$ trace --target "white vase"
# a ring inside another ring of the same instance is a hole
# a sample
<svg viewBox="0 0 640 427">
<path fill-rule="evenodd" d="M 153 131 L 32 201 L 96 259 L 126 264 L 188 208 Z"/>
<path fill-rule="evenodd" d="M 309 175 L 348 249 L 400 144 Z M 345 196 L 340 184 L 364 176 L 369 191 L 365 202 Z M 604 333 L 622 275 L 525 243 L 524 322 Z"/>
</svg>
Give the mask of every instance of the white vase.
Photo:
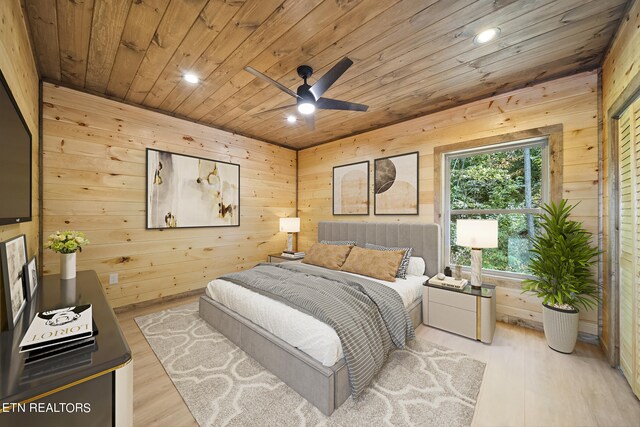
<svg viewBox="0 0 640 427">
<path fill-rule="evenodd" d="M 72 253 L 68 254 L 61 253 L 60 265 L 60 269 L 61 279 L 65 280 L 72 279 L 76 277 L 76 253 Z"/>
<path fill-rule="evenodd" d="M 579 321 L 579 313 L 576 311 L 563 310 L 543 304 L 543 326 L 546 340 L 549 347 L 559 352 L 568 354 L 573 352 L 577 340 Z"/>
</svg>

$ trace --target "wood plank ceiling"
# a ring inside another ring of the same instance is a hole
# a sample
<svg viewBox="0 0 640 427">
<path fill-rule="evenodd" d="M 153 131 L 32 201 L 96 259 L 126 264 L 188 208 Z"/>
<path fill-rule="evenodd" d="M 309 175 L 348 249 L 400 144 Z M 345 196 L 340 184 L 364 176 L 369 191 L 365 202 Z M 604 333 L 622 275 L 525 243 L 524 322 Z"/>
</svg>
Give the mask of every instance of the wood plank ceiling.
<svg viewBox="0 0 640 427">
<path fill-rule="evenodd" d="M 384 126 L 508 90 L 597 67 L 625 11 L 627 0 L 384 0 L 24 0 L 41 75 L 45 79 L 260 139 L 298 149 Z M 308 63 L 315 71 L 312 83 L 345 55 L 355 63 L 324 96 L 370 105 L 369 112 L 317 111 L 315 131 L 308 130 L 301 119 L 292 125 L 285 120 L 288 111 L 258 114 L 272 108 L 292 103 L 292 98 L 243 70 L 247 64 L 295 90 L 301 82 L 295 71 L 297 66 Z M 501 37 L 478 47 L 472 39 L 480 30 L 499 26 Z M 182 80 L 188 71 L 202 78 L 195 86 Z"/>
</svg>

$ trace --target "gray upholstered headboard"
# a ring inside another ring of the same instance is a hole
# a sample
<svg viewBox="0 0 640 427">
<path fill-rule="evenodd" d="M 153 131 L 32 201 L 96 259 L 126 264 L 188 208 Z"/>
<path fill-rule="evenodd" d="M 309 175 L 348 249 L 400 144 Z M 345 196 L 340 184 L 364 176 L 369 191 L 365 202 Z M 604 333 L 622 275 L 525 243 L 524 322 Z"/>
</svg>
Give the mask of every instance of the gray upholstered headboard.
<svg viewBox="0 0 640 427">
<path fill-rule="evenodd" d="M 360 247 L 367 243 L 396 247 L 413 247 L 415 256 L 419 256 L 424 258 L 426 265 L 426 275 L 432 276 L 442 271 L 441 262 L 441 236 L 439 224 L 381 223 L 349 222 L 339 222 L 327 221 L 318 223 L 318 241 L 325 240 L 355 240 Z"/>
</svg>

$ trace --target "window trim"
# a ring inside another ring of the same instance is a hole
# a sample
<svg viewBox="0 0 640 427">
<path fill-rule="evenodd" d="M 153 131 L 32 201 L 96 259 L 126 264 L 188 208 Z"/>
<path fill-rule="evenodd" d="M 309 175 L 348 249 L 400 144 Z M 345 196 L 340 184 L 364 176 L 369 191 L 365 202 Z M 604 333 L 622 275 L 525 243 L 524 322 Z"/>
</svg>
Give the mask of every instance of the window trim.
<svg viewBox="0 0 640 427">
<path fill-rule="evenodd" d="M 495 152 L 498 146 L 504 150 L 508 150 L 529 145 L 534 141 L 546 140 L 546 157 L 548 161 L 543 161 L 543 172 L 547 177 L 543 193 L 543 200 L 547 203 L 551 201 L 558 203 L 563 195 L 562 183 L 563 179 L 562 165 L 563 161 L 562 151 L 563 133 L 563 128 L 560 124 L 510 133 L 435 147 L 434 152 L 434 177 L 435 181 L 434 214 L 435 221 L 441 225 L 442 257 L 446 265 L 450 265 L 450 247 L 448 227 L 451 215 L 444 215 L 445 211 L 444 206 L 449 207 L 449 189 L 446 185 L 449 165 L 447 158 L 454 156 L 467 157 L 470 153 Z M 504 279 L 513 280 L 517 283 L 526 278 L 531 277 L 526 274 L 483 269 L 487 283 L 497 283 Z M 460 266 L 463 272 L 470 273 L 470 267 Z M 456 210 L 457 214 L 475 210 Z M 532 209 L 534 214 L 541 211 L 538 209 Z M 492 213 L 487 210 L 482 210 L 482 213 Z"/>
</svg>

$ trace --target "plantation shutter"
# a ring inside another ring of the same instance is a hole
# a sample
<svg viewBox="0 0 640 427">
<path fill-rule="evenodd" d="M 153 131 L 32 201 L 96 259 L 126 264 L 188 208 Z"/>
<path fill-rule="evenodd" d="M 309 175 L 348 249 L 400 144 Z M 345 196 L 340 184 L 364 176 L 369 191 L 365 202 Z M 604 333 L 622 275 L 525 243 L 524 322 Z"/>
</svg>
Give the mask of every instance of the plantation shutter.
<svg viewBox="0 0 640 427">
<path fill-rule="evenodd" d="M 630 133 L 632 136 L 632 150 L 634 151 L 635 165 L 635 191 L 633 195 L 635 199 L 635 216 L 636 226 L 634 235 L 636 256 L 635 269 L 631 298 L 634 302 L 632 313 L 635 333 L 633 350 L 635 355 L 634 362 L 635 382 L 630 382 L 634 391 L 636 396 L 640 397 L 640 97 L 634 103 L 631 108 L 633 112 L 633 122 Z"/>
<path fill-rule="evenodd" d="M 640 396 L 640 276 L 640 131 L 640 97 L 622 115 L 618 120 L 619 186 L 620 190 L 619 245 L 619 272 L 620 296 L 619 300 L 620 324 L 620 366 L 626 378 L 636 394 Z"/>
</svg>

